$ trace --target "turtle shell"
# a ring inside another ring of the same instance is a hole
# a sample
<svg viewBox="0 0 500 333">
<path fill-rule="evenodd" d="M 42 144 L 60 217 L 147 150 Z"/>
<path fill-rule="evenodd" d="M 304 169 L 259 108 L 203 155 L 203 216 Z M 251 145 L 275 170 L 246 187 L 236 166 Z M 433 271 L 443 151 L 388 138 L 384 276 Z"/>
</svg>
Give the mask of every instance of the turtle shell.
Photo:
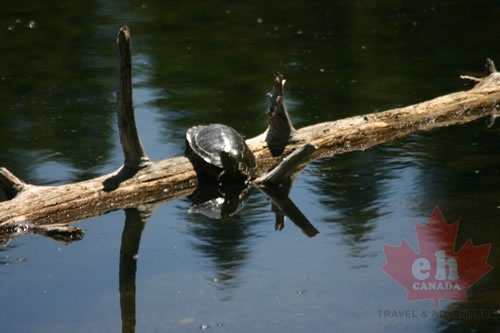
<svg viewBox="0 0 500 333">
<path fill-rule="evenodd" d="M 248 176 L 252 176 L 256 163 L 254 155 L 245 142 L 242 136 L 235 130 L 228 126 L 220 124 L 205 125 L 195 126 L 188 129 L 186 135 L 187 142 L 191 150 L 204 161 L 209 164 L 217 167 L 223 170 L 223 164 L 221 160 L 221 152 L 226 152 L 230 158 L 234 160 L 238 166 L 238 171 L 243 174 Z"/>
</svg>

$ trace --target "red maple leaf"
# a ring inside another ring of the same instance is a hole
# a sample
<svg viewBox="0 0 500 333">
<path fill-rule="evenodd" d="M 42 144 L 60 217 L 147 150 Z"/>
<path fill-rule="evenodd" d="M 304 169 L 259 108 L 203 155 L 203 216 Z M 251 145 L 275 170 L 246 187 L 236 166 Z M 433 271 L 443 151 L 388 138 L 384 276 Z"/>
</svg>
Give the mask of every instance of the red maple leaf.
<svg viewBox="0 0 500 333">
<path fill-rule="evenodd" d="M 438 207 L 436 206 L 433 211 L 426 225 L 415 223 L 418 243 L 420 252 L 416 253 L 404 239 L 399 247 L 384 244 L 383 248 L 387 263 L 380 268 L 384 271 L 408 291 L 407 301 L 426 299 L 434 299 L 434 305 L 439 307 L 439 299 L 445 299 L 467 301 L 466 291 L 494 267 L 486 264 L 491 244 L 483 245 L 474 247 L 470 238 L 458 252 L 454 252 L 457 230 L 459 222 L 448 225 Z"/>
</svg>

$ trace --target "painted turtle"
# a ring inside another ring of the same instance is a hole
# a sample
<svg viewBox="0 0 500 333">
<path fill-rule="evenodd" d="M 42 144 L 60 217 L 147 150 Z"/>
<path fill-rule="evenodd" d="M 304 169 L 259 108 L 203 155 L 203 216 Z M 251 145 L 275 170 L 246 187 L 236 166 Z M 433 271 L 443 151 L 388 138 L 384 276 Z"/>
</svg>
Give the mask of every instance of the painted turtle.
<svg viewBox="0 0 500 333">
<path fill-rule="evenodd" d="M 249 177 L 253 177 L 255 173 L 256 165 L 255 157 L 243 138 L 237 131 L 230 127 L 220 124 L 205 125 L 195 126 L 188 129 L 186 135 L 187 145 L 186 150 L 186 154 L 193 163 L 197 171 L 216 177 L 223 183 L 227 178 L 232 180 L 241 178 L 245 180 Z"/>
</svg>

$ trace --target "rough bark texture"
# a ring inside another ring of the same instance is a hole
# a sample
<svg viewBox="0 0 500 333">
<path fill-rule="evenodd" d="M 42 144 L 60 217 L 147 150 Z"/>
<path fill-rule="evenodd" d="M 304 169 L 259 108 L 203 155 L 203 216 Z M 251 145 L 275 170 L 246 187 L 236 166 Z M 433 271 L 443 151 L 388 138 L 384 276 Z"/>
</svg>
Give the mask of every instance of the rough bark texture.
<svg viewBox="0 0 500 333">
<path fill-rule="evenodd" d="M 0 168 L 0 189 L 6 200 L 0 203 L 0 241 L 18 233 L 40 230 L 41 226 L 65 225 L 99 215 L 112 210 L 130 208 L 149 203 L 169 200 L 188 195 L 196 188 L 198 182 L 196 174 L 189 160 L 182 156 L 156 162 L 150 162 L 142 147 L 135 125 L 131 103 L 131 93 L 124 90 L 126 95 L 118 96 L 118 111 L 128 109 L 128 114 L 123 119 L 119 117 L 120 136 L 125 158 L 124 166 L 115 173 L 80 182 L 58 186 L 37 186 L 24 183 L 5 168 Z M 267 131 L 261 135 L 246 141 L 258 160 L 257 176 L 261 176 L 275 167 L 294 150 L 309 142 L 317 147 L 302 164 L 307 163 L 315 159 L 356 150 L 364 150 L 373 146 L 394 140 L 414 132 L 461 124 L 496 114 L 500 108 L 500 74 L 494 71 L 470 90 L 450 94 L 411 106 L 312 125 L 295 131 L 281 155 L 272 154 L 266 141 Z M 129 34 L 121 29 L 118 40 L 120 48 L 120 34 Z M 126 85 L 120 83 L 119 92 Z"/>
<path fill-rule="evenodd" d="M 131 49 L 130 32 L 129 28 L 125 26 L 120 29 L 117 37 L 118 53 L 118 78 L 117 101 L 117 117 L 120 137 L 120 141 L 124 155 L 124 167 L 123 172 L 127 172 L 132 173 L 144 165 L 149 161 L 144 149 L 137 130 L 133 105 L 132 88 L 132 70 Z"/>
<path fill-rule="evenodd" d="M 309 126 L 296 131 L 292 140 L 288 144 L 284 152 L 285 156 L 303 144 L 310 143 L 318 147 L 317 151 L 312 154 L 312 159 L 358 150 L 364 150 L 376 145 L 391 141 L 417 131 L 426 131 L 442 127 L 467 123 L 483 117 L 495 115 L 500 111 L 500 73 L 494 72 L 480 81 L 472 90 L 458 92 L 438 97 L 431 100 L 409 106 L 376 113 L 367 114 Z M 266 144 L 262 136 L 246 141 L 256 154 L 257 158 L 263 164 L 272 164 L 275 158 L 269 156 L 266 151 Z"/>
</svg>

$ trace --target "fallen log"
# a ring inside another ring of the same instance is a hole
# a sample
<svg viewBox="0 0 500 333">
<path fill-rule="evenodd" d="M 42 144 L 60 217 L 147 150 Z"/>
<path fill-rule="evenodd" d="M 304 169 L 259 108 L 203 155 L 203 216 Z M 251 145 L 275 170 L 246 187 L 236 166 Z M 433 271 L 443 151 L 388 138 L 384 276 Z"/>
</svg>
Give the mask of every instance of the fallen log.
<svg viewBox="0 0 500 333">
<path fill-rule="evenodd" d="M 100 215 L 112 210 L 132 208 L 145 204 L 170 200 L 191 194 L 198 184 L 197 176 L 190 161 L 182 156 L 154 162 L 149 160 L 140 141 L 135 124 L 132 99 L 130 49 L 130 36 L 128 28 L 122 27 L 118 35 L 119 63 L 119 80 L 117 96 L 118 125 L 120 133 L 120 139 L 124 153 L 124 165 L 116 172 L 80 182 L 56 186 L 39 186 L 25 183 L 5 168 L 0 168 L 0 191 L 4 196 L 4 201 L 0 203 L 0 240 L 6 242 L 17 235 L 56 226 L 59 231 L 65 225 Z M 292 152 L 308 142 L 318 148 L 302 162 L 302 166 L 316 159 L 357 150 L 362 150 L 391 141 L 417 131 L 425 131 L 447 126 L 463 124 L 484 117 L 498 115 L 500 107 L 500 73 L 496 72 L 493 62 L 488 61 L 491 74 L 482 79 L 471 78 L 478 82 L 472 89 L 441 96 L 431 100 L 405 107 L 317 124 L 297 130 L 288 122 L 287 140 L 283 141 L 283 135 L 279 136 L 277 153 L 275 142 L 270 141 L 280 123 L 275 116 L 277 110 L 281 108 L 286 112 L 283 90 L 284 81 L 281 75 L 276 75 L 269 113 L 270 127 L 264 133 L 246 141 L 258 160 L 257 172 L 258 176 L 264 175 L 275 167 Z M 68 229 L 70 237 L 79 237 L 76 229 Z"/>
</svg>

